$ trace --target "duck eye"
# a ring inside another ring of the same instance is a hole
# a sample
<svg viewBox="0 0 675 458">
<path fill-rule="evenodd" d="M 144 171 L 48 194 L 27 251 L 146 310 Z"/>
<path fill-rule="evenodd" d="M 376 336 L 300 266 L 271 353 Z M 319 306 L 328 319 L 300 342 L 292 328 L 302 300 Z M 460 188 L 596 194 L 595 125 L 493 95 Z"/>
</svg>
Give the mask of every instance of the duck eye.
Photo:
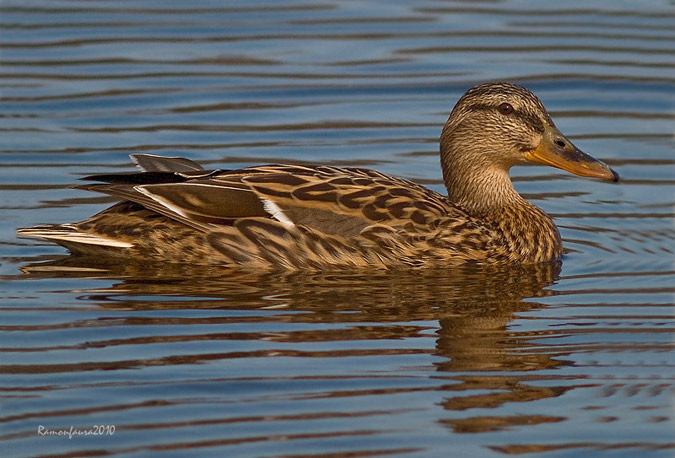
<svg viewBox="0 0 675 458">
<path fill-rule="evenodd" d="M 502 114 L 506 115 L 510 115 L 514 110 L 513 106 L 511 104 L 504 102 L 506 103 L 501 103 L 498 108 L 499 112 Z"/>
</svg>

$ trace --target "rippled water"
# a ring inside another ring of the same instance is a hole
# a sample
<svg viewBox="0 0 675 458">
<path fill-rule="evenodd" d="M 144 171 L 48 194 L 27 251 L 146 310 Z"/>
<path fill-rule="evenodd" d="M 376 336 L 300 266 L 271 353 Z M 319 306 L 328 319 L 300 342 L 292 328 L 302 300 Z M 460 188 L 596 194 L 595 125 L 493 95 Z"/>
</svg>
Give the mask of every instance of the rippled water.
<svg viewBox="0 0 675 458">
<path fill-rule="evenodd" d="M 675 160 L 673 139 L 675 79 L 675 13 L 671 2 L 604 1 L 385 2 L 15 1 L 0 3 L 0 263 L 0 455 L 5 456 L 273 456 L 277 457 L 452 456 L 672 456 L 675 448 L 673 410 L 673 344 Z M 81 220 L 110 204 L 108 198 L 66 188 L 85 173 L 131 170 L 129 152 L 185 156 L 208 165 L 234 167 L 276 161 L 368 166 L 443 190 L 437 152 L 439 131 L 456 99 L 471 85 L 496 78 L 521 82 L 541 97 L 560 128 L 584 150 L 608 162 L 624 178 L 618 186 L 576 177 L 543 166 L 513 169 L 517 189 L 556 218 L 568 251 L 561 266 L 385 273 L 264 275 L 230 274 L 184 267 L 111 266 L 94 270 L 67 257 L 61 247 L 15 237 L 16 227 Z M 45 436 L 39 431 L 86 430 L 108 424 L 97 436 Z"/>
</svg>

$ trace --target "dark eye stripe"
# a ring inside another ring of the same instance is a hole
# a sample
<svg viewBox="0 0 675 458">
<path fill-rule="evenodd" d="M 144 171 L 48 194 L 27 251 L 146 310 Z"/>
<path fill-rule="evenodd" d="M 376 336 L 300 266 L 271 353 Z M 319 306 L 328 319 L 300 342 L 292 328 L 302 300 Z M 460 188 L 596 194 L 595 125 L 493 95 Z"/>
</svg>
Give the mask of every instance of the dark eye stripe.
<svg viewBox="0 0 675 458">
<path fill-rule="evenodd" d="M 520 113 L 514 110 L 514 115 L 520 119 L 526 124 L 534 131 L 540 133 L 544 133 L 544 125 L 540 119 L 536 116 L 528 113 Z"/>
<path fill-rule="evenodd" d="M 534 131 L 540 133 L 544 132 L 544 125 L 540 119 L 535 115 L 528 112 L 524 112 L 516 109 L 514 109 L 510 115 L 511 119 L 517 119 L 524 123 Z M 493 105 L 477 103 L 479 104 L 473 104 L 468 106 L 469 111 L 499 111 L 499 109 Z"/>
</svg>

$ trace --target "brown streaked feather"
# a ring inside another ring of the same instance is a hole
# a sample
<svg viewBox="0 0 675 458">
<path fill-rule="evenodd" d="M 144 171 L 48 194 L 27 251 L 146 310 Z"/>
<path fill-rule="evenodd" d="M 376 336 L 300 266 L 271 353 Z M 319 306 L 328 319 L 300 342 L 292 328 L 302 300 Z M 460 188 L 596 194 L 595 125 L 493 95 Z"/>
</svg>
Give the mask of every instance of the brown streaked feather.
<svg viewBox="0 0 675 458">
<path fill-rule="evenodd" d="M 138 191 L 135 186 L 124 184 L 89 184 L 87 185 L 78 185 L 75 189 L 80 189 L 103 193 L 135 203 L 156 213 L 170 218 L 189 227 L 203 232 L 211 229 L 210 224 L 200 221 L 193 220 L 176 212 L 157 201 Z"/>
<path fill-rule="evenodd" d="M 264 210 L 261 200 L 257 195 L 244 187 L 226 186 L 205 180 L 180 183 L 145 185 L 135 187 L 138 191 L 177 213 L 186 217 L 213 224 L 228 224 L 233 219 L 251 217 L 269 217 L 269 213 Z"/>
<path fill-rule="evenodd" d="M 131 175 L 103 175 L 103 180 L 111 182 L 82 185 L 77 187 L 120 197 L 125 201 L 77 225 L 78 230 L 134 245 L 127 253 L 144 258 L 160 258 L 167 256 L 178 262 L 236 265 L 253 269 L 283 268 L 288 269 L 356 267 L 436 266 L 462 264 L 465 256 L 482 259 L 495 234 L 476 223 L 461 209 L 448 202 L 445 197 L 412 182 L 364 169 L 320 166 L 270 165 L 232 171 L 200 171 L 190 178 L 171 172 L 147 172 Z M 265 201 L 272 201 L 295 226 L 290 227 L 275 219 L 265 208 Z M 57 242 L 76 252 L 89 252 L 85 249 L 52 237 Z M 108 254 L 114 256 L 120 251 L 111 246 Z M 169 182 L 156 183 L 162 174 Z"/>
<path fill-rule="evenodd" d="M 431 221 L 450 215 L 466 216 L 462 210 L 449 204 L 444 197 L 412 182 L 363 169 L 285 165 L 270 165 L 232 171 L 204 172 L 191 179 L 180 176 L 178 182 L 157 183 L 158 172 L 137 173 L 130 181 L 131 175 L 124 175 L 118 180 L 105 174 L 102 178 L 115 184 L 91 184 L 78 186 L 78 188 L 105 193 L 129 200 L 199 230 L 213 230 L 219 225 L 231 225 L 236 218 L 273 216 L 264 208 L 264 200 L 273 201 L 294 224 L 305 226 L 330 234 L 355 235 L 371 224 L 388 224 L 396 227 L 412 222 L 425 228 Z M 175 180 L 177 176 L 170 172 L 165 178 Z M 97 179 L 96 175 L 88 179 Z"/>
<path fill-rule="evenodd" d="M 432 220 L 451 215 L 467 217 L 463 211 L 449 203 L 445 197 L 409 181 L 388 176 L 363 169 L 326 167 L 302 168 L 292 167 L 292 173 L 281 173 L 284 166 L 269 166 L 262 170 L 257 168 L 255 173 L 239 178 L 261 197 L 274 201 L 296 224 L 303 225 L 329 233 L 341 234 L 345 227 L 352 234 L 372 224 L 388 224 L 392 226 L 401 226 L 409 222 L 412 214 L 420 211 L 420 202 L 424 202 L 423 209 L 428 216 L 417 220 L 424 227 Z M 228 175 L 220 175 L 215 180 L 227 179 Z"/>
</svg>

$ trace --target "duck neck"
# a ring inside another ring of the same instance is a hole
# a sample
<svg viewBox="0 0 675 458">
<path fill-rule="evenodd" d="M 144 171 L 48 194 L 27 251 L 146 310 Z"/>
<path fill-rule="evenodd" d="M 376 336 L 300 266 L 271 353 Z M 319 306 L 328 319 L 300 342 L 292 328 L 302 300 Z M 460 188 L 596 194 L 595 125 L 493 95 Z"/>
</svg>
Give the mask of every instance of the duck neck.
<svg viewBox="0 0 675 458">
<path fill-rule="evenodd" d="M 483 219 L 498 220 L 503 218 L 505 209 L 524 207 L 525 208 L 533 206 L 520 196 L 514 188 L 507 170 L 498 168 L 486 169 L 484 163 L 476 162 L 461 162 L 454 160 L 454 156 L 448 155 L 443 157 L 442 164 L 444 179 L 450 201 L 458 205 L 474 217 Z"/>
<path fill-rule="evenodd" d="M 449 200 L 460 207 L 475 218 L 488 222 L 501 233 L 504 243 L 510 252 L 513 261 L 528 262 L 546 261 L 560 258 L 562 251 L 562 245 L 558 229 L 550 217 L 542 210 L 525 200 L 514 188 L 509 175 L 507 167 L 487 169 L 483 161 L 461 161 L 467 155 L 442 155 L 442 167 Z"/>
</svg>

